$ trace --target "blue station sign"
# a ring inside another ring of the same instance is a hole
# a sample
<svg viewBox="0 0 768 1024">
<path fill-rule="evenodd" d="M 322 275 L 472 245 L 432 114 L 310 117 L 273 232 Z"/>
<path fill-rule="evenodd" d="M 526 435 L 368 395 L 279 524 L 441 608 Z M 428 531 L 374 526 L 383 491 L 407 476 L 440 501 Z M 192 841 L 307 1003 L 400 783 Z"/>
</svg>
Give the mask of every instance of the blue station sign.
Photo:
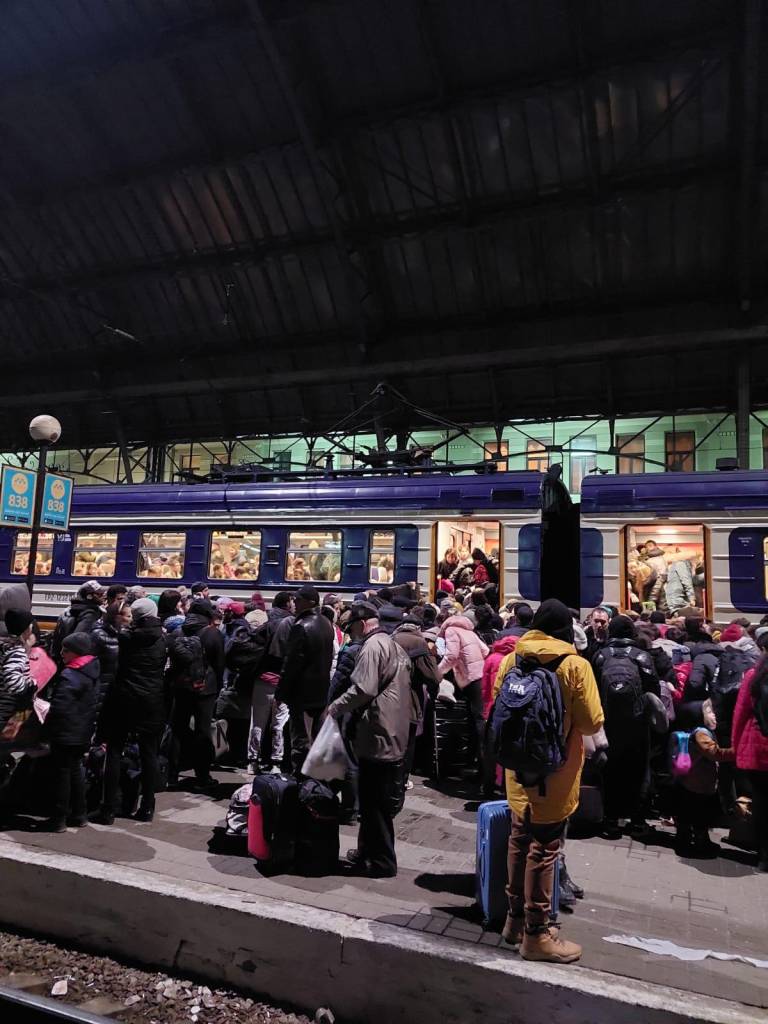
<svg viewBox="0 0 768 1024">
<path fill-rule="evenodd" d="M 36 481 L 36 471 L 28 470 L 5 465 L 2 469 L 2 480 L 0 484 L 0 523 L 4 525 L 29 529 L 32 525 L 34 512 Z"/>
<path fill-rule="evenodd" d="M 44 486 L 40 525 L 44 529 L 64 531 L 68 530 L 73 490 L 73 479 L 53 473 L 46 473 Z"/>
</svg>

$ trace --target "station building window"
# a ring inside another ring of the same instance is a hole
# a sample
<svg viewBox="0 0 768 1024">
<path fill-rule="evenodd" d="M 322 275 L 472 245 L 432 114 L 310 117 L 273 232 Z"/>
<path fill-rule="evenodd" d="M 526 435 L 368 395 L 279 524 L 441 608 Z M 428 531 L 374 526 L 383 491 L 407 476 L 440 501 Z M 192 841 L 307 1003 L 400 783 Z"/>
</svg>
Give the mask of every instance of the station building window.
<svg viewBox="0 0 768 1024">
<path fill-rule="evenodd" d="M 667 471 L 674 472 L 695 472 L 695 432 L 691 431 L 676 432 L 665 432 L 665 466 Z"/>
<path fill-rule="evenodd" d="M 310 581 L 338 583 L 341 575 L 341 555 L 342 535 L 341 531 L 322 531 L 309 530 L 290 532 L 286 562 L 286 579 L 294 581 Z"/>
<path fill-rule="evenodd" d="M 503 441 L 499 444 L 492 442 L 486 442 L 484 445 L 484 457 L 486 461 L 493 459 L 495 455 L 506 457 L 509 453 L 509 445 L 508 441 Z M 506 458 L 500 459 L 497 458 L 497 472 L 504 472 L 508 471 L 508 462 Z"/>
<path fill-rule="evenodd" d="M 546 443 L 540 440 L 529 438 L 526 445 L 526 454 L 527 452 L 526 466 L 527 470 L 538 472 L 546 472 L 549 465 L 549 455 L 546 449 Z"/>
<path fill-rule="evenodd" d="M 632 474 L 644 472 L 645 445 L 645 435 L 619 434 L 616 436 L 617 460 L 617 473 L 622 474 Z"/>
<path fill-rule="evenodd" d="M 597 467 L 596 444 L 596 437 L 592 435 L 583 436 L 574 438 L 571 444 L 570 465 L 570 490 L 572 494 L 580 494 L 583 478 Z"/>
<path fill-rule="evenodd" d="M 261 535 L 259 531 L 228 531 L 212 531 L 208 575 L 213 579 L 255 581 L 259 575 Z"/>
<path fill-rule="evenodd" d="M 660 525 L 652 523 L 625 528 L 626 572 L 626 603 L 629 607 L 641 605 L 645 611 L 659 609 L 675 613 L 694 608 L 707 611 L 707 582 L 708 578 L 704 529 L 701 525 Z"/>
<path fill-rule="evenodd" d="M 371 583 L 386 584 L 391 584 L 394 579 L 395 551 L 395 531 L 373 531 L 371 538 L 369 572 L 369 579 Z"/>
<path fill-rule="evenodd" d="M 183 576 L 186 544 L 186 534 L 169 532 L 147 532 L 140 535 L 137 574 L 140 578 L 179 579 Z"/>
<path fill-rule="evenodd" d="M 29 564 L 30 532 L 16 532 L 11 563 L 11 575 L 27 575 Z M 53 533 L 39 533 L 38 548 L 35 563 L 35 576 L 47 576 L 52 574 L 53 552 Z"/>
<path fill-rule="evenodd" d="M 117 552 L 117 533 L 78 532 L 75 536 L 75 541 L 72 568 L 72 575 L 76 577 L 97 578 L 113 577 L 115 573 Z"/>
</svg>

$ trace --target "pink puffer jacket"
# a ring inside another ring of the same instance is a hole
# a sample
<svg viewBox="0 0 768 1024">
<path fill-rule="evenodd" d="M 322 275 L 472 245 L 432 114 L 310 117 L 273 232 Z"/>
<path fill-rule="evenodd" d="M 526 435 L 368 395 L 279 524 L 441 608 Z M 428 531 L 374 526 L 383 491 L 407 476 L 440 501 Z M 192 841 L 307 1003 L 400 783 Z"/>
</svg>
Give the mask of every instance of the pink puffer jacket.
<svg viewBox="0 0 768 1024">
<path fill-rule="evenodd" d="M 754 700 L 751 690 L 751 685 L 755 670 L 749 670 L 745 674 L 740 687 L 734 712 L 732 727 L 732 746 L 735 750 L 737 768 L 744 770 L 768 771 L 768 738 L 761 733 L 754 714 Z"/>
<path fill-rule="evenodd" d="M 446 620 L 439 634 L 445 638 L 446 652 L 438 667 L 442 677 L 452 670 L 456 684 L 461 688 L 466 687 L 470 682 L 482 680 L 484 662 L 489 653 L 488 647 L 476 634 L 472 623 L 466 616 L 456 615 Z"/>
</svg>

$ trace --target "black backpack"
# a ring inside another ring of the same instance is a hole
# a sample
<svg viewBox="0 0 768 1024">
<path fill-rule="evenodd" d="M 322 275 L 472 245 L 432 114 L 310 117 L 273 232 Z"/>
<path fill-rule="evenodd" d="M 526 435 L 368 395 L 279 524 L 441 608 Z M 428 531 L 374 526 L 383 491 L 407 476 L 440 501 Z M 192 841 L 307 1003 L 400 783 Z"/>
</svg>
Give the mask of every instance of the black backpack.
<svg viewBox="0 0 768 1024">
<path fill-rule="evenodd" d="M 566 759 L 564 727 L 564 711 L 561 688 L 556 671 L 565 658 L 561 657 L 542 663 L 533 658 L 517 658 L 512 668 L 506 673 L 488 720 L 487 731 L 487 743 L 493 752 L 494 760 L 503 767 L 514 771 L 520 784 L 529 787 L 538 785 L 541 793 L 545 793 L 545 781 L 547 776 L 562 767 Z"/>
<path fill-rule="evenodd" d="M 237 628 L 227 642 L 225 649 L 225 665 L 232 675 L 235 687 L 252 684 L 258 677 L 261 671 L 273 637 L 272 623 L 266 622 L 254 629 L 243 626 Z"/>
<path fill-rule="evenodd" d="M 738 690 L 745 673 L 756 665 L 757 658 L 734 646 L 725 646 L 720 655 L 718 669 L 712 682 L 712 695 L 722 696 Z"/>
<path fill-rule="evenodd" d="M 170 638 L 168 644 L 168 651 L 170 662 L 170 675 L 175 689 L 197 692 L 204 689 L 206 682 L 207 666 L 202 642 L 199 636 L 188 636 L 178 632 Z"/>
<path fill-rule="evenodd" d="M 630 650 L 626 648 L 608 648 L 603 653 L 604 661 L 602 671 L 602 687 L 604 695 L 606 719 L 609 725 L 635 722 L 643 719 L 645 711 L 644 693 L 639 668 Z"/>
</svg>

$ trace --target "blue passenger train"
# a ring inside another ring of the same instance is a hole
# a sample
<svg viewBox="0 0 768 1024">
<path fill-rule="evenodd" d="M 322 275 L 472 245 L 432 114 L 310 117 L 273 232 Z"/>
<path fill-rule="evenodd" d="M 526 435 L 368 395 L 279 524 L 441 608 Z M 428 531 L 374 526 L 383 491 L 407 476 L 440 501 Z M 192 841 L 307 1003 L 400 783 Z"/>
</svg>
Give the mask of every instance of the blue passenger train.
<svg viewBox="0 0 768 1024">
<path fill-rule="evenodd" d="M 145 584 L 152 592 L 198 581 L 207 581 L 213 593 L 246 599 L 257 589 L 267 597 L 288 586 L 313 580 L 321 591 L 348 596 L 372 586 L 417 581 L 425 592 L 434 592 L 437 566 L 448 548 L 468 552 L 477 547 L 500 560 L 500 600 L 524 599 L 533 603 L 556 594 L 585 610 L 603 601 L 622 607 L 665 605 L 665 587 L 674 563 L 688 563 L 691 580 L 686 600 L 720 622 L 742 613 L 756 620 L 768 612 L 768 473 L 760 471 L 591 476 L 583 481 L 580 510 L 574 517 L 542 512 L 542 472 L 517 472 L 451 476 L 427 475 L 257 483 L 99 486 L 76 488 L 70 528 L 66 534 L 42 534 L 39 547 L 33 607 L 38 615 L 48 619 L 59 613 L 84 579 Z M 27 571 L 29 535 L 8 528 L 0 530 L 0 580 L 17 581 Z"/>
<path fill-rule="evenodd" d="M 267 598 L 285 587 L 312 580 L 323 591 L 351 595 L 372 586 L 417 581 L 426 593 L 433 589 L 436 565 L 448 547 L 469 551 L 477 547 L 500 558 L 502 596 L 537 601 L 541 594 L 538 568 L 541 472 L 456 476 L 437 475 L 266 483 L 90 486 L 76 488 L 69 531 L 64 534 L 42 533 L 37 557 L 33 608 L 44 619 L 58 614 L 85 579 L 146 585 L 152 592 L 198 581 L 208 582 L 212 593 L 246 599 L 257 589 Z M 27 573 L 29 534 L 9 529 L 0 530 L 0 578 L 14 580 Z"/>
</svg>

